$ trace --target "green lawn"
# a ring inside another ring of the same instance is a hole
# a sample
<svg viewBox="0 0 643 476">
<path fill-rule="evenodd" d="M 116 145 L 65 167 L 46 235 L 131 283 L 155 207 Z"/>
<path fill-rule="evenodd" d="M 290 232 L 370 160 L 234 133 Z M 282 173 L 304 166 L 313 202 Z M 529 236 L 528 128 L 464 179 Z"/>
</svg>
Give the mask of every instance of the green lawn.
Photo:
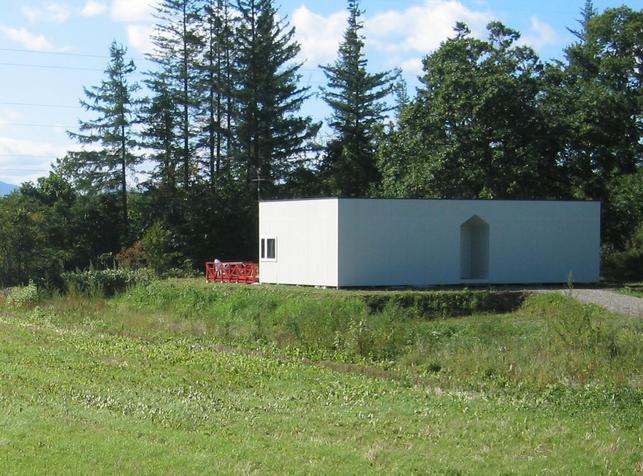
<svg viewBox="0 0 643 476">
<path fill-rule="evenodd" d="M 133 311 L 127 297 L 112 301 L 60 298 L 41 303 L 36 309 L 0 309 L 0 466 L 7 474 L 114 473 L 149 474 L 231 473 L 238 474 L 358 474 L 372 472 L 387 474 L 632 474 L 643 470 L 641 431 L 643 424 L 639 373 L 625 372 L 619 379 L 602 382 L 605 368 L 583 383 L 538 383 L 526 372 L 521 381 L 500 381 L 485 368 L 464 365 L 464 351 L 456 341 L 472 342 L 503 328 L 496 342 L 488 336 L 487 345 L 510 344 L 525 335 L 542 336 L 541 320 L 528 305 L 515 314 L 425 321 L 414 319 L 407 323 L 416 333 L 442 329 L 465 329 L 438 343 L 433 351 L 463 360 L 450 365 L 444 360 L 436 378 L 416 370 L 404 352 L 384 360 L 341 352 L 334 361 L 328 351 L 324 355 L 338 370 L 322 367 L 311 352 L 301 351 L 268 339 L 269 329 L 252 346 L 250 326 L 226 326 L 235 338 L 225 337 L 204 308 L 202 314 L 179 317 L 168 310 Z M 487 377 L 487 382 L 476 387 L 472 382 Z M 469 360 L 476 360 L 476 349 L 470 349 Z M 464 377 L 465 368 L 473 373 L 471 380 Z M 638 340 L 641 328 L 630 330 Z"/>
</svg>

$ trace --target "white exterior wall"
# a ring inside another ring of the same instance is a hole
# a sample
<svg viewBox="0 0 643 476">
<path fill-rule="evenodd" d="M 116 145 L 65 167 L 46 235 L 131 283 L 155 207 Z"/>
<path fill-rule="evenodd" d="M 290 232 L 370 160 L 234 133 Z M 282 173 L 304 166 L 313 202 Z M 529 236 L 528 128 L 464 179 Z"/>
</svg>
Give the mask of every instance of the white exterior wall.
<svg viewBox="0 0 643 476">
<path fill-rule="evenodd" d="M 364 286 L 457 284 L 470 283 L 565 283 L 571 271 L 575 282 L 598 282 L 600 267 L 600 202 L 460 200 L 390 200 L 340 199 L 339 204 L 339 287 Z M 480 280 L 461 280 L 461 253 L 460 226 L 476 214 L 489 225 L 488 278 Z"/>
<path fill-rule="evenodd" d="M 259 203 L 259 238 L 276 238 L 276 261 L 259 260 L 259 279 L 261 283 L 312 285 L 338 287 L 338 199 L 321 199 L 319 200 L 303 200 L 264 202 Z"/>
</svg>

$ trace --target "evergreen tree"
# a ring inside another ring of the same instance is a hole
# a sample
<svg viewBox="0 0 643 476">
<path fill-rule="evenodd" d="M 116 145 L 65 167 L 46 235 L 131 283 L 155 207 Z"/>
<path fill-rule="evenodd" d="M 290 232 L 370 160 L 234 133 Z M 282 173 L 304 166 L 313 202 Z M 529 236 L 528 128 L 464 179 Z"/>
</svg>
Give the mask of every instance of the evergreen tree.
<svg viewBox="0 0 643 476">
<path fill-rule="evenodd" d="M 643 162 L 643 147 L 641 141 L 643 134 L 643 72 L 641 68 L 643 61 L 643 12 L 621 7 L 592 15 L 584 27 L 582 40 L 571 45 L 565 50 L 567 62 L 559 65 L 559 71 L 555 72 L 545 99 L 554 111 L 550 121 L 560 123 L 563 148 L 559 161 L 568 167 L 574 196 L 605 199 L 609 181 L 616 175 L 633 174 Z"/>
<path fill-rule="evenodd" d="M 213 186 L 221 171 L 222 163 L 230 157 L 232 152 L 232 136 L 231 129 L 232 125 L 234 85 L 233 79 L 234 43 L 234 21 L 228 0 L 207 0 L 203 10 L 202 23 L 202 41 L 205 47 L 200 67 L 201 77 L 201 99 L 200 112 L 202 128 L 200 145 L 208 150 L 206 163 L 210 184 Z"/>
<path fill-rule="evenodd" d="M 69 136 L 81 144 L 98 146 L 99 150 L 88 152 L 72 152 L 60 165 L 82 188 L 91 190 L 104 191 L 120 190 L 123 228 L 127 238 L 129 226 L 127 174 L 141 159 L 132 150 L 138 145 L 134 129 L 142 101 L 133 96 L 140 87 L 135 83 L 130 83 L 129 78 L 135 71 L 134 62 L 126 60 L 126 49 L 115 42 L 110 46 L 110 60 L 105 73 L 108 77 L 100 85 L 84 89 L 86 99 L 80 101 L 85 110 L 98 115 L 96 119 L 85 121 L 79 121 L 79 132 L 68 132 Z"/>
<path fill-rule="evenodd" d="M 323 167 L 330 176 L 337 194 L 348 196 L 363 196 L 367 194 L 370 187 L 378 181 L 378 174 L 375 162 L 375 126 L 383 121 L 385 113 L 390 109 L 382 100 L 393 91 L 396 75 L 391 72 L 383 72 L 372 74 L 367 71 L 367 61 L 364 51 L 363 22 L 361 18 L 362 13 L 358 0 L 350 0 L 348 4 L 349 14 L 348 25 L 339 48 L 338 57 L 334 64 L 322 67 L 328 81 L 328 87 L 322 91 L 324 99 L 333 111 L 330 123 L 336 134 L 335 139 L 328 144 Z"/>
<path fill-rule="evenodd" d="M 588 28 L 590 20 L 598 13 L 594 6 L 593 0 L 586 0 L 584 6 L 581 11 L 581 18 L 577 21 L 581 28 L 578 30 L 568 28 L 568 31 L 573 34 L 576 38 L 582 42 L 585 41 Z"/>
<path fill-rule="evenodd" d="M 152 154 L 147 158 L 156 164 L 151 176 L 152 182 L 158 184 L 159 188 L 171 191 L 176 190 L 176 183 L 177 163 L 176 158 L 179 148 L 178 143 L 175 108 L 171 91 L 165 73 L 160 73 L 147 81 L 147 85 L 152 95 L 143 108 L 144 126 L 142 133 L 144 145 Z"/>
<path fill-rule="evenodd" d="M 158 75 L 163 75 L 173 106 L 171 110 L 175 117 L 174 124 L 176 130 L 175 134 L 179 140 L 177 152 L 181 160 L 179 173 L 182 177 L 183 187 L 188 189 L 198 170 L 194 162 L 195 144 L 195 117 L 198 105 L 198 66 L 202 45 L 198 32 L 200 16 L 200 0 L 161 0 L 157 6 L 157 17 L 159 21 L 153 41 L 155 46 L 155 52 L 149 56 L 159 66 L 158 70 L 149 73 L 152 82 Z"/>
<path fill-rule="evenodd" d="M 301 117 L 297 115 L 304 101 L 309 97 L 308 88 L 298 87 L 300 64 L 295 61 L 301 47 L 294 39 L 294 28 L 290 27 L 285 19 L 279 19 L 271 0 L 238 0 L 239 22 L 237 33 L 236 79 L 238 89 L 236 93 L 237 107 L 237 117 L 235 128 L 238 144 L 237 159 L 241 178 L 245 180 L 249 190 L 258 173 L 264 181 L 263 187 L 271 189 L 274 184 L 287 179 L 296 157 L 304 157 L 309 145 L 309 140 L 313 138 L 319 127 L 310 117 Z"/>
</svg>

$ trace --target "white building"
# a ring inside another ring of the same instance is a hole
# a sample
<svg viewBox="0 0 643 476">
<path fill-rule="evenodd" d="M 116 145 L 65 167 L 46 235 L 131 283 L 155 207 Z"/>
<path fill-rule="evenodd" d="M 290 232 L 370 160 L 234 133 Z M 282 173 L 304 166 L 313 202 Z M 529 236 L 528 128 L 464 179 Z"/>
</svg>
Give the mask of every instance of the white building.
<svg viewBox="0 0 643 476">
<path fill-rule="evenodd" d="M 513 283 L 565 283 L 571 272 L 574 283 L 598 282 L 600 269 L 600 202 L 576 201 L 436 200 L 376 199 L 329 199 L 267 201 L 259 203 L 260 265 L 259 280 L 263 283 L 290 284 L 339 287 L 392 286 L 421 286 L 456 284 Z"/>
</svg>

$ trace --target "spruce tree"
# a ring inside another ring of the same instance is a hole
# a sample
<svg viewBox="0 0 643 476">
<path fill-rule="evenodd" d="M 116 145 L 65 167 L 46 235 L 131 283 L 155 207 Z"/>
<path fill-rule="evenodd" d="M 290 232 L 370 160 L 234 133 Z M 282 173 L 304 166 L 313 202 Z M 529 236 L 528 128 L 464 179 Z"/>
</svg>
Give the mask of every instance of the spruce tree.
<svg viewBox="0 0 643 476">
<path fill-rule="evenodd" d="M 237 158 L 241 177 L 250 186 L 253 179 L 260 175 L 269 190 L 275 182 L 286 180 L 293 165 L 293 158 L 304 156 L 310 139 L 315 135 L 319 127 L 311 118 L 297 115 L 304 101 L 310 96 L 308 88 L 298 86 L 301 64 L 295 60 L 301 48 L 294 38 L 294 28 L 290 27 L 285 19 L 279 19 L 272 0 L 238 0 L 239 22 L 237 33 L 236 79 L 237 83 L 236 102 L 237 112 L 235 128 L 238 144 Z"/>
<path fill-rule="evenodd" d="M 143 109 L 144 125 L 142 132 L 143 144 L 150 152 L 148 158 L 155 166 L 151 174 L 152 179 L 162 190 L 176 190 L 177 159 L 178 144 L 177 129 L 177 117 L 174 111 L 175 105 L 167 78 L 164 73 L 160 73 L 148 80 L 147 85 L 151 95 Z"/>
<path fill-rule="evenodd" d="M 597 15 L 597 11 L 594 6 L 593 0 L 586 0 L 584 5 L 581 11 L 581 18 L 577 21 L 580 26 L 579 30 L 568 28 L 568 31 L 573 34 L 576 38 L 582 42 L 585 41 L 589 23 L 590 20 Z"/>
<path fill-rule="evenodd" d="M 374 129 L 377 124 L 382 122 L 385 114 L 390 108 L 382 101 L 393 89 L 396 76 L 393 72 L 368 73 L 367 62 L 364 51 L 363 22 L 361 18 L 362 13 L 358 0 L 349 0 L 348 5 L 349 14 L 348 25 L 338 51 L 338 57 L 334 64 L 322 66 L 328 82 L 327 88 L 323 89 L 324 100 L 332 109 L 330 125 L 335 132 L 335 138 L 328 144 L 323 165 L 325 171 L 328 175 L 334 192 L 344 196 L 365 196 L 378 178 L 378 174 L 375 159 Z"/>
<path fill-rule="evenodd" d="M 87 190 L 102 191 L 119 191 L 121 197 L 123 229 L 127 238 L 129 229 L 128 206 L 127 175 L 142 158 L 134 153 L 138 143 L 136 138 L 135 127 L 142 100 L 135 97 L 135 93 L 139 90 L 138 84 L 128 79 L 136 70 L 133 61 L 126 61 L 126 48 L 113 41 L 110 50 L 110 60 L 105 73 L 107 77 L 100 85 L 84 89 L 86 99 L 79 101 L 85 110 L 96 115 L 95 119 L 79 122 L 79 132 L 68 132 L 69 136 L 81 144 L 97 146 L 97 150 L 84 152 L 71 152 L 60 167 L 68 172 L 80 187 Z"/>
<path fill-rule="evenodd" d="M 180 140 L 177 152 L 181 160 L 179 173 L 182 177 L 183 187 L 188 189 L 195 175 L 197 168 L 194 162 L 195 144 L 195 117 L 198 105 L 198 65 L 202 47 L 201 39 L 198 33 L 200 14 L 200 0 L 161 0 L 157 6 L 156 16 L 159 21 L 153 41 L 156 48 L 149 58 L 158 64 L 158 69 L 149 73 L 151 80 L 162 74 L 173 103 L 172 111 L 175 116 L 176 135 Z"/>
<path fill-rule="evenodd" d="M 201 32 L 204 48 L 200 66 L 200 115 L 201 131 L 199 145 L 205 148 L 207 154 L 206 167 L 211 186 L 214 186 L 216 180 L 220 175 L 223 161 L 229 158 L 232 152 L 231 133 L 233 108 L 232 104 L 234 89 L 233 79 L 234 41 L 234 20 L 228 0 L 207 0 L 203 10 Z"/>
</svg>

